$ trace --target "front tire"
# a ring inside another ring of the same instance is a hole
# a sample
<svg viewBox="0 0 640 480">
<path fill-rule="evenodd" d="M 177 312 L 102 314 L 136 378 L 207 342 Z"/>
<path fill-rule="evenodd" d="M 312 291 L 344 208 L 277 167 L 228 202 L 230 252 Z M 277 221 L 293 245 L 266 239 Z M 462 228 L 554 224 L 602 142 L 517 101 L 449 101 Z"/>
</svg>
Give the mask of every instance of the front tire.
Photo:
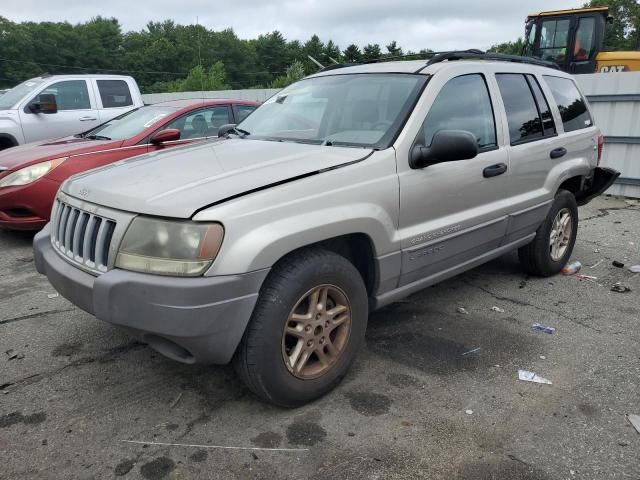
<svg viewBox="0 0 640 480">
<path fill-rule="evenodd" d="M 276 265 L 265 281 L 248 327 L 234 357 L 234 367 L 248 387 L 256 394 L 266 400 L 284 407 L 297 407 L 318 398 L 333 389 L 346 374 L 363 342 L 368 316 L 368 297 L 362 277 L 356 268 L 345 258 L 333 252 L 321 249 L 304 249 L 289 256 Z"/>
<path fill-rule="evenodd" d="M 524 270 L 531 274 L 541 276 L 551 276 L 560 272 L 571 256 L 576 241 L 578 226 L 578 210 L 574 195 L 570 191 L 560 190 L 557 194 L 544 221 L 538 228 L 534 240 L 518 250 L 519 258 Z"/>
</svg>

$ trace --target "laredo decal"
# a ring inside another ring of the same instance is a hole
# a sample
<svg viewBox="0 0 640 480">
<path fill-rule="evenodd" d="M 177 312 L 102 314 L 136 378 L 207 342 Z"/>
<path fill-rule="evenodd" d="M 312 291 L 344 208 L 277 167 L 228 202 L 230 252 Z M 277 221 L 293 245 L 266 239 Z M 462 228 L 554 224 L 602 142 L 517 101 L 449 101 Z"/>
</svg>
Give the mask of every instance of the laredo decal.
<svg viewBox="0 0 640 480">
<path fill-rule="evenodd" d="M 444 249 L 444 245 L 439 245 L 432 247 L 430 247 L 413 252 L 409 258 L 410 262 L 432 254 L 440 252 Z"/>
<path fill-rule="evenodd" d="M 415 237 L 410 241 L 411 245 L 415 245 L 421 243 L 452 233 L 456 232 L 462 229 L 462 225 L 455 225 L 445 229 L 430 233 L 421 235 L 417 237 Z"/>
</svg>

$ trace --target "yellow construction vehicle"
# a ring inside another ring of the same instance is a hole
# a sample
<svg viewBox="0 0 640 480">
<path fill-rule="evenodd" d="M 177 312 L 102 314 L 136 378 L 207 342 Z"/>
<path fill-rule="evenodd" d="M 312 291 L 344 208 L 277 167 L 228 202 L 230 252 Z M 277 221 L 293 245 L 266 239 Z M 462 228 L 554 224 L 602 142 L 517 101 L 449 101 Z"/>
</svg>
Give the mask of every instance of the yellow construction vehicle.
<svg viewBox="0 0 640 480">
<path fill-rule="evenodd" d="M 527 16 L 525 32 L 525 55 L 539 58 L 557 63 L 561 69 L 570 73 L 578 74 L 600 72 L 617 72 L 640 71 L 640 51 L 604 51 L 605 28 L 609 18 L 608 7 L 585 8 L 535 13 Z"/>
</svg>

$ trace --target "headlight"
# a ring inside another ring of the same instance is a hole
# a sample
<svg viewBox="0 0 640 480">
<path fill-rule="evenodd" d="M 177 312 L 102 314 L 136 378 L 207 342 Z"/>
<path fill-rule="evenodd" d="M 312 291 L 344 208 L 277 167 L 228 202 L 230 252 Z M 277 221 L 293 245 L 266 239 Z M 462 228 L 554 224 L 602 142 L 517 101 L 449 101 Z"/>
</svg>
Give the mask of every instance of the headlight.
<svg viewBox="0 0 640 480">
<path fill-rule="evenodd" d="M 16 186 L 29 184 L 39 179 L 51 171 L 65 161 L 69 157 L 64 157 L 35 164 L 21 169 L 14 172 L 0 180 L 0 187 Z"/>
<path fill-rule="evenodd" d="M 224 228 L 218 223 L 206 224 L 184 221 L 167 221 L 141 217 L 136 217 L 126 232 L 117 255 L 115 266 L 119 268 L 146 273 L 177 276 L 199 276 L 211 265 L 221 246 L 224 235 Z"/>
</svg>

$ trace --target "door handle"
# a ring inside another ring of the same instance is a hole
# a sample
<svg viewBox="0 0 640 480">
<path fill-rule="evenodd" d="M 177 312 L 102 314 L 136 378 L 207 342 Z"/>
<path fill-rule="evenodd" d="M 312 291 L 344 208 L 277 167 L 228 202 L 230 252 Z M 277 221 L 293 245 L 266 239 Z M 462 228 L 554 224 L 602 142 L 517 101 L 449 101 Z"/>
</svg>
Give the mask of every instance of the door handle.
<svg viewBox="0 0 640 480">
<path fill-rule="evenodd" d="M 483 169 L 483 176 L 486 178 L 494 177 L 502 174 L 506 172 L 507 170 L 507 165 L 504 163 L 497 163 L 499 164 L 492 165 Z"/>
<path fill-rule="evenodd" d="M 97 120 L 97 117 L 96 117 L 84 116 L 86 117 L 82 117 L 78 120 L 83 121 L 93 121 Z"/>
<path fill-rule="evenodd" d="M 555 159 L 563 157 L 567 152 L 566 148 L 562 147 L 554 149 L 550 153 L 550 157 L 551 159 Z"/>
</svg>

